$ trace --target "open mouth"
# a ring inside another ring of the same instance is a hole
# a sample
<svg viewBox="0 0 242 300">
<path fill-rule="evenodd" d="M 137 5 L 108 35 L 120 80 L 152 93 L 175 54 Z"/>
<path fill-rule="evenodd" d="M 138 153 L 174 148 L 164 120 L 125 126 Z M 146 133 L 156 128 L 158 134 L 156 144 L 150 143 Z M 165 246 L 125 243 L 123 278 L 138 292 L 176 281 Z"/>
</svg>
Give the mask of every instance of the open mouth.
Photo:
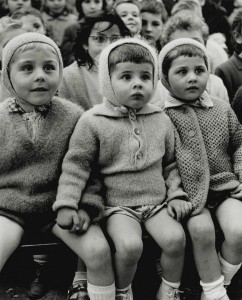
<svg viewBox="0 0 242 300">
<path fill-rule="evenodd" d="M 195 90 L 193 91 L 197 90 L 195 91 L 199 90 L 199 88 L 195 86 L 190 86 L 192 87 L 187 88 L 187 90 Z"/>
<path fill-rule="evenodd" d="M 136 93 L 132 95 L 131 98 L 137 100 L 138 100 L 143 98 L 143 94 L 139 93 Z"/>
</svg>

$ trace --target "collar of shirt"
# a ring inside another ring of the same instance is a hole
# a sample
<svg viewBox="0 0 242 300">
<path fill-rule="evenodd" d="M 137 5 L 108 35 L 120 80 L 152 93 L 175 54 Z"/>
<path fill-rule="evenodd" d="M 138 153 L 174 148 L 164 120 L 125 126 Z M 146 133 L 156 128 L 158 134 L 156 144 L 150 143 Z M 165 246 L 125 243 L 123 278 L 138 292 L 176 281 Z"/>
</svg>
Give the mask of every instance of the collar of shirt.
<svg viewBox="0 0 242 300">
<path fill-rule="evenodd" d="M 184 102 L 176 98 L 169 94 L 167 94 L 167 98 L 165 100 L 164 107 L 167 108 L 178 107 L 184 105 L 188 105 L 197 107 L 201 107 L 206 108 L 213 107 L 213 103 L 208 93 L 205 91 L 195 102 L 187 103 L 189 102 Z"/>
<path fill-rule="evenodd" d="M 18 104 L 16 99 L 12 98 L 14 99 L 10 99 L 8 107 L 9 113 L 19 113 L 21 115 L 26 113 L 26 111 Z M 51 107 L 52 102 L 51 100 L 48 104 L 44 105 L 35 106 L 34 109 L 34 111 L 39 112 L 44 115 L 46 115 L 48 112 L 50 107 Z"/>
</svg>

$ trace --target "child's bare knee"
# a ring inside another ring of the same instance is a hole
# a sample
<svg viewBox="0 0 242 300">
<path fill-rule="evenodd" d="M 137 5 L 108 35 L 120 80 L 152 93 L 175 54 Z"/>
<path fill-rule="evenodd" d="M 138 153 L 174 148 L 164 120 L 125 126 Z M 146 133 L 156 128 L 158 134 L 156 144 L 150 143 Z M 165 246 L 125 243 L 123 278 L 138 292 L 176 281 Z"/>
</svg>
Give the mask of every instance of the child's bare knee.
<svg viewBox="0 0 242 300">
<path fill-rule="evenodd" d="M 138 261 L 142 253 L 143 249 L 143 244 L 141 238 L 130 238 L 128 237 L 122 240 L 117 248 L 118 254 L 121 257 L 134 261 Z"/>
<path fill-rule="evenodd" d="M 198 245 L 206 247 L 209 247 L 209 245 L 214 245 L 215 243 L 215 230 L 213 225 L 211 224 L 201 224 L 197 223 L 193 228 L 190 228 L 190 233 L 192 241 Z"/>
<path fill-rule="evenodd" d="M 185 251 L 185 246 L 186 242 L 185 233 L 181 231 L 177 231 L 169 235 L 164 241 L 164 247 L 163 251 L 167 253 L 169 253 L 173 255 L 179 255 Z"/>
</svg>

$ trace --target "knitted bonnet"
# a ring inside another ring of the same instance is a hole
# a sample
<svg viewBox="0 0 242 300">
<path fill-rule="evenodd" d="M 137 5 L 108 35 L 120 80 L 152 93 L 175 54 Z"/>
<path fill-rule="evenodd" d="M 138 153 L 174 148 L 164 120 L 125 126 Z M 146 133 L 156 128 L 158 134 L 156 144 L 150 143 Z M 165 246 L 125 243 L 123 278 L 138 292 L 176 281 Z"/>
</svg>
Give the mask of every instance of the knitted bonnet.
<svg viewBox="0 0 242 300">
<path fill-rule="evenodd" d="M 40 43 L 48 45 L 52 47 L 55 51 L 59 61 L 59 68 L 60 76 L 59 81 L 61 82 L 63 71 L 63 66 L 62 57 L 59 49 L 55 42 L 46 36 L 42 34 L 31 32 L 27 32 L 29 33 L 24 33 L 17 36 L 10 40 L 6 45 L 3 50 L 2 61 L 2 72 L 3 82 L 6 87 L 14 96 L 18 98 L 18 96 L 15 91 L 12 85 L 11 81 L 9 77 L 9 64 L 16 50 L 22 46 L 27 44 L 34 43 Z"/>
<path fill-rule="evenodd" d="M 117 106 L 121 106 L 117 99 L 115 95 L 112 87 L 108 64 L 109 56 L 112 50 L 121 45 L 128 44 L 138 45 L 142 46 L 148 50 L 151 54 L 153 58 L 154 62 L 154 91 L 155 91 L 157 83 L 158 74 L 157 61 L 157 55 L 156 50 L 145 41 L 141 39 L 132 37 L 133 38 L 123 38 L 117 41 L 112 43 L 109 45 L 101 52 L 99 60 L 99 76 L 100 86 L 102 94 L 106 99 L 114 105 Z"/>
<path fill-rule="evenodd" d="M 195 46 L 204 52 L 204 54 L 207 60 L 208 66 L 208 70 L 210 73 L 210 62 L 208 52 L 204 45 L 197 41 L 190 38 L 178 38 L 166 44 L 162 49 L 159 54 L 158 61 L 159 77 L 163 85 L 170 91 L 171 89 L 169 84 L 163 73 L 163 65 L 164 59 L 169 52 L 177 47 L 181 45 L 193 45 Z"/>
</svg>

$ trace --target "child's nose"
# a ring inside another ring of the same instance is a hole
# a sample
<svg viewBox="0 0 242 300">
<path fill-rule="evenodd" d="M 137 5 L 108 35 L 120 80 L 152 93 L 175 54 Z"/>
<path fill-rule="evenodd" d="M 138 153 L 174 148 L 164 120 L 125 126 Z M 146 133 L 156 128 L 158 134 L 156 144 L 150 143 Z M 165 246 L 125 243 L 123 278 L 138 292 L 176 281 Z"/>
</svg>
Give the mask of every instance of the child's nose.
<svg viewBox="0 0 242 300">
<path fill-rule="evenodd" d="M 43 81 L 45 80 L 45 74 L 43 70 L 37 70 L 36 73 L 36 80 Z"/>
<path fill-rule="evenodd" d="M 192 73 L 189 73 L 189 81 L 196 81 L 197 79 L 197 77 L 195 73 L 194 72 L 190 72 Z"/>
</svg>

